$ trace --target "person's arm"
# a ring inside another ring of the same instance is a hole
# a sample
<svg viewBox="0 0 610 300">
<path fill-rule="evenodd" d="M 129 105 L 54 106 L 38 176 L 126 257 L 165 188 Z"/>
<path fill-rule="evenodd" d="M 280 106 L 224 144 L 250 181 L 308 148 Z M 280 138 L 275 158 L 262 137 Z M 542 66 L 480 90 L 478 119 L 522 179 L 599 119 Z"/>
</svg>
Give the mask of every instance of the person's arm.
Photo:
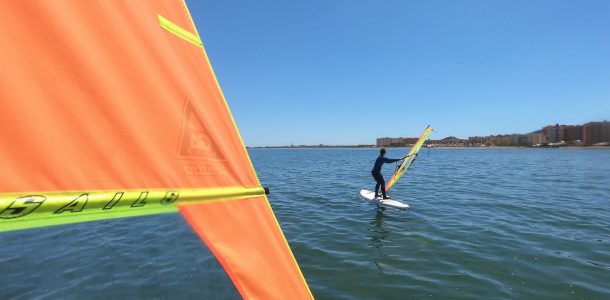
<svg viewBox="0 0 610 300">
<path fill-rule="evenodd" d="M 384 162 L 387 163 L 393 163 L 401 160 L 403 159 L 394 159 L 384 158 Z"/>
</svg>

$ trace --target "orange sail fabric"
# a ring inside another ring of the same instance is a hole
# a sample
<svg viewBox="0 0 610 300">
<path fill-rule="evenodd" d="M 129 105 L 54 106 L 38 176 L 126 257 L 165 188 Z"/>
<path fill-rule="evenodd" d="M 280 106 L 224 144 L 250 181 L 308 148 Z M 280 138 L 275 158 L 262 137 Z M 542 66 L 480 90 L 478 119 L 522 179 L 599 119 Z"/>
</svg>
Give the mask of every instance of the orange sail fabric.
<svg viewBox="0 0 610 300">
<path fill-rule="evenodd" d="M 178 205 L 181 211 L 187 220 L 196 230 L 209 246 L 210 250 L 215 254 L 242 295 L 254 295 L 260 299 L 298 299 L 311 297 L 306 286 L 293 284 L 303 280 L 297 265 L 293 257 L 286 255 L 280 255 L 288 245 L 280 243 L 269 243 L 270 240 L 279 241 L 284 241 L 281 231 L 277 230 L 277 225 L 270 208 L 265 197 L 261 196 L 244 201 L 230 202 L 219 202 L 189 205 Z M 260 220 L 265 220 L 257 226 L 253 226 L 251 217 L 244 216 L 256 216 Z M 264 240 L 261 236 L 269 237 Z M 214 230 L 207 230 L 213 226 Z M 225 221 L 230 218 L 232 222 Z"/>
<path fill-rule="evenodd" d="M 176 0 L 90 1 L 7 1 L 0 12 L 4 24 L 0 28 L 0 65 L 4 68 L 0 75 L 0 139 L 0 161 L 5 175 L 0 182 L 0 207 L 6 215 L 14 212 L 6 209 L 5 195 L 12 193 L 35 194 L 66 191 L 99 191 L 165 189 L 210 189 L 238 187 L 255 187 L 260 185 L 184 3 Z M 248 198 L 184 204 L 178 197 L 178 208 L 220 261 L 244 298 L 275 298 L 290 299 L 311 298 L 311 294 L 264 195 Z M 62 214 L 76 213 L 77 209 L 65 205 Z M 86 209 L 87 201 L 78 204 L 79 209 Z"/>
</svg>

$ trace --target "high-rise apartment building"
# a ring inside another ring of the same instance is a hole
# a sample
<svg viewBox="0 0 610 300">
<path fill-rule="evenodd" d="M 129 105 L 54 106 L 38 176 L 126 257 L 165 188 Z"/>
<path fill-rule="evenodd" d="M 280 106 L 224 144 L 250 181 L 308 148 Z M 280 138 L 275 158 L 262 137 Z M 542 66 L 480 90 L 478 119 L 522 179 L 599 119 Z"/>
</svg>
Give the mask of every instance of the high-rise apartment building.
<svg viewBox="0 0 610 300">
<path fill-rule="evenodd" d="M 590 122 L 583 125 L 582 134 L 582 140 L 584 145 L 592 145 L 605 142 L 610 142 L 610 122 L 606 121 L 601 122 Z"/>
<path fill-rule="evenodd" d="M 582 141 L 583 137 L 583 127 L 580 125 L 562 125 L 564 141 L 570 144 L 576 144 Z"/>
<path fill-rule="evenodd" d="M 557 143 L 563 141 L 564 141 L 564 133 L 563 129 L 564 125 L 554 124 L 556 125 L 550 125 L 543 128 L 543 132 L 547 135 L 549 139 L 549 143 Z"/>
</svg>

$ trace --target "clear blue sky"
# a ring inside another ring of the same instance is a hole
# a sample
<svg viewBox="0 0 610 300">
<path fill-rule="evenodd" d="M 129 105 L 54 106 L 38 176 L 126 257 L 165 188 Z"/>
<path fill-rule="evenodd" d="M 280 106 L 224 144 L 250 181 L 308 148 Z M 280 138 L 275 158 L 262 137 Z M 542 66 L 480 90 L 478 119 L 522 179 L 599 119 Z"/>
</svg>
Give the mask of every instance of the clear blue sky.
<svg viewBox="0 0 610 300">
<path fill-rule="evenodd" d="M 430 123 L 437 132 L 432 138 L 437 139 L 452 135 L 464 138 L 475 135 L 527 133 L 551 123 L 580 124 L 594 120 L 610 119 L 610 1 L 511 0 L 501 1 L 480 0 L 454 1 L 358 1 L 354 0 L 284 1 L 192 1 L 187 1 L 215 71 L 246 145 L 251 146 L 303 144 L 373 144 L 377 137 L 417 136 Z"/>
</svg>

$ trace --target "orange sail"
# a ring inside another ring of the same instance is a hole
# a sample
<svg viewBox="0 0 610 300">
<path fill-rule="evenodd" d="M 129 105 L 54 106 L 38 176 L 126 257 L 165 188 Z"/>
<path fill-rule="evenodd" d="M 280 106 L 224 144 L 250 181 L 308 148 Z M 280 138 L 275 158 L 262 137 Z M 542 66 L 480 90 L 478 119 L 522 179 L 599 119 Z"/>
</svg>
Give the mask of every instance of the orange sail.
<svg viewBox="0 0 610 300">
<path fill-rule="evenodd" d="M 313 298 L 276 220 L 245 149 L 185 4 L 177 0 L 92 1 L 12 1 L 4 3 L 0 15 L 4 25 L 0 29 L 0 64 L 4 70 L 0 73 L 0 139 L 0 161 L 5 175 L 0 182 L 0 231 L 110 218 L 180 211 L 217 258 L 243 297 L 266 299 L 294 299 Z"/>
</svg>

